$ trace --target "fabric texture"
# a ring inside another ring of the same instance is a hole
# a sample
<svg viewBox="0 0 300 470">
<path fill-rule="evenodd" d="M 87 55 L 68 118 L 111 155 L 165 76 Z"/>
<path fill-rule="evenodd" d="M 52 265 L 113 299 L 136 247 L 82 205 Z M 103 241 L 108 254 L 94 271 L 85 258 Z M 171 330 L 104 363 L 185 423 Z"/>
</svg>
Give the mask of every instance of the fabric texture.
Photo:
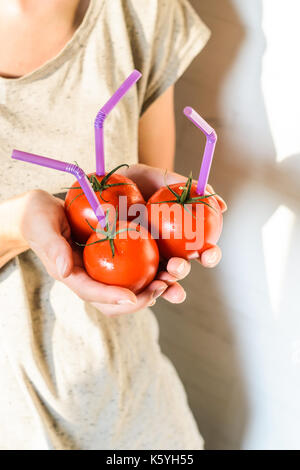
<svg viewBox="0 0 300 470">
<path fill-rule="evenodd" d="M 32 251 L 28 250 L 5 265 L 0 271 L 0 449 L 83 449 L 202 449 L 203 442 L 187 402 L 185 391 L 172 364 L 161 352 L 158 343 L 158 328 L 156 319 L 149 309 L 121 317 L 107 318 L 89 304 L 83 302 L 61 283 L 49 277 L 40 261 Z M 143 112 L 172 84 L 176 82 L 207 41 L 210 32 L 186 0 L 91 0 L 83 21 L 69 42 L 59 54 L 35 71 L 18 79 L 0 78 L 0 201 L 34 188 L 42 188 L 53 194 L 62 193 L 62 188 L 73 184 L 72 176 L 10 159 L 12 147 L 66 161 L 76 161 L 87 172 L 95 171 L 93 121 L 98 111 L 134 68 L 142 71 L 143 77 L 110 115 L 105 125 L 105 143 L 106 165 L 108 170 L 122 163 L 132 164 L 138 162 L 138 121 Z"/>
</svg>

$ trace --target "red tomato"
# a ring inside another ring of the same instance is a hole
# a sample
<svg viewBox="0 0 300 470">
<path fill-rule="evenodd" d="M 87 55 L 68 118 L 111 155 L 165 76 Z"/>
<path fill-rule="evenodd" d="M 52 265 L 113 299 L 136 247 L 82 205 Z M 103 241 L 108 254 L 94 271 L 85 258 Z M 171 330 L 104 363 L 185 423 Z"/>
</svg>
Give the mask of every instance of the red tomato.
<svg viewBox="0 0 300 470">
<path fill-rule="evenodd" d="M 65 211 L 72 230 L 72 236 L 74 240 L 80 243 L 85 243 L 93 231 L 86 222 L 86 218 L 92 227 L 96 228 L 98 221 L 88 201 L 82 191 L 78 182 L 75 182 L 69 190 L 66 196 L 65 203 Z M 134 204 L 145 204 L 144 198 L 137 186 L 132 180 L 122 175 L 114 173 L 110 175 L 103 186 L 99 190 L 99 185 L 105 177 L 103 176 L 98 176 L 94 173 L 88 175 L 94 190 L 96 192 L 99 202 L 103 205 L 104 209 L 107 204 L 113 205 L 116 209 L 119 208 L 119 196 L 127 196 L 127 208 Z M 114 170 L 115 172 L 119 167 Z"/>
<path fill-rule="evenodd" d="M 139 226 L 133 222 L 129 223 L 124 221 L 120 221 L 116 225 L 115 233 L 112 240 L 100 241 L 106 238 L 106 235 L 94 232 L 89 238 L 83 252 L 83 259 L 86 271 L 95 280 L 109 285 L 113 285 L 127 288 L 136 293 L 140 292 L 154 279 L 158 269 L 159 261 L 159 253 L 157 245 L 155 241 L 145 228 Z M 137 231 L 125 232 L 126 238 L 120 238 L 125 235 L 118 233 L 119 230 L 128 229 L 128 227 Z"/>
<path fill-rule="evenodd" d="M 157 241 L 160 253 L 164 258 L 179 257 L 187 259 L 194 256 L 196 251 L 199 255 L 204 251 L 213 246 L 218 242 L 222 229 L 223 219 L 220 207 L 214 196 L 206 197 L 200 200 L 196 190 L 197 186 L 190 178 L 190 186 L 188 189 L 188 182 L 175 184 L 163 187 L 156 192 L 149 200 L 147 204 L 148 214 L 148 222 L 151 227 L 151 234 L 156 239 L 155 230 L 158 236 Z M 167 210 L 172 207 L 176 210 L 174 212 Z M 155 216 L 155 211 L 163 211 Z M 180 197 L 186 202 L 180 203 Z M 193 242 L 193 247 L 187 246 Z M 187 204 L 184 209 L 183 203 Z"/>
</svg>

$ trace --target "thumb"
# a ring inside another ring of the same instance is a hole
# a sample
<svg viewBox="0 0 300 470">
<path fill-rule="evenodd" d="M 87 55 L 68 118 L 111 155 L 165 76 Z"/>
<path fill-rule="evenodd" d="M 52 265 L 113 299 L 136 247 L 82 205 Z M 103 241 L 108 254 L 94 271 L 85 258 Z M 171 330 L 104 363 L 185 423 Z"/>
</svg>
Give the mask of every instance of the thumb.
<svg viewBox="0 0 300 470">
<path fill-rule="evenodd" d="M 45 246 L 45 253 L 46 257 L 52 266 L 52 270 L 57 272 L 58 277 L 62 278 L 66 278 L 71 274 L 73 267 L 73 258 L 72 251 L 71 247 L 67 241 L 61 234 L 51 233 L 47 238 Z"/>
</svg>

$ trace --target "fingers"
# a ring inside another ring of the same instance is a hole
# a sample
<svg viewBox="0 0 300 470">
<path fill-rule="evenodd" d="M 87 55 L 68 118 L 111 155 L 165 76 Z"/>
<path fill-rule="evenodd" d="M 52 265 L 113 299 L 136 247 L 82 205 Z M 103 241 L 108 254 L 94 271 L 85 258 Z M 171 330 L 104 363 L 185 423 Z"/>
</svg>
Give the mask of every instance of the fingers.
<svg viewBox="0 0 300 470">
<path fill-rule="evenodd" d="M 168 288 L 165 291 L 161 296 L 163 298 L 171 303 L 175 303 L 175 304 L 184 302 L 186 297 L 186 293 L 183 287 L 178 283 L 176 278 L 168 273 L 169 272 L 162 272 L 158 274 L 158 279 L 160 279 L 164 281 L 168 284 Z"/>
<path fill-rule="evenodd" d="M 104 314 L 108 316 L 114 316 L 127 314 L 134 313 L 146 307 L 151 306 L 155 304 L 156 300 L 167 288 L 167 284 L 159 280 L 154 280 L 143 292 L 136 296 L 136 304 L 134 305 L 125 304 L 121 305 L 112 305 L 104 304 L 96 302 L 91 303 Z"/>
<path fill-rule="evenodd" d="M 70 237 L 70 228 L 63 209 L 62 203 L 58 199 L 44 191 L 38 190 L 28 191 L 24 197 L 23 208 L 20 218 L 20 230 L 29 245 L 41 259 L 45 266 L 49 274 L 58 279 L 64 278 L 69 275 L 73 267 L 73 259 L 71 246 L 66 239 Z"/>
<path fill-rule="evenodd" d="M 41 259 L 47 270 L 50 275 L 57 279 L 63 279 L 68 276 L 69 276 L 74 266 L 72 250 L 71 246 L 65 238 L 54 230 L 50 225 L 44 231 L 40 233 L 39 239 L 33 238 L 29 243 L 30 246 Z"/>
<path fill-rule="evenodd" d="M 185 278 L 190 272 L 191 268 L 191 264 L 187 261 L 185 259 L 181 258 L 174 257 L 169 260 L 167 266 L 167 272 L 173 276 L 178 280 Z"/>
<path fill-rule="evenodd" d="M 186 297 L 186 293 L 184 289 L 179 283 L 175 282 L 176 283 L 171 284 L 166 291 L 162 294 L 162 298 L 163 298 L 171 303 L 178 304 L 182 303 L 185 301 Z"/>
<path fill-rule="evenodd" d="M 116 305 L 120 310 L 123 307 L 135 307 L 137 304 L 137 298 L 133 292 L 125 288 L 114 286 L 106 285 L 98 282 L 89 277 L 83 267 L 75 266 L 72 272 L 63 282 L 78 295 L 82 300 L 93 303 L 108 304 Z"/>
<path fill-rule="evenodd" d="M 175 303 L 175 304 L 184 302 L 186 298 L 186 293 L 184 289 L 177 281 L 183 279 L 190 273 L 191 267 L 190 262 L 183 259 L 174 257 L 169 260 L 167 264 L 166 271 L 162 271 L 158 274 L 157 278 L 164 281 L 168 284 L 168 287 L 162 295 L 162 299 L 163 298 L 171 303 Z"/>
<path fill-rule="evenodd" d="M 184 302 L 186 298 L 186 293 L 183 287 L 177 282 L 177 278 L 173 276 L 167 272 L 160 272 L 158 275 L 158 279 L 160 279 L 164 281 L 168 284 L 168 288 L 162 293 L 161 297 L 171 303 L 175 303 L 175 304 Z"/>
<path fill-rule="evenodd" d="M 166 271 L 162 271 L 157 274 L 156 278 L 165 282 L 169 285 L 175 283 L 178 279 L 178 278 L 170 274 L 170 273 Z"/>
<path fill-rule="evenodd" d="M 214 247 L 209 249 L 202 253 L 199 260 L 200 262 L 204 267 L 211 268 L 215 267 L 220 261 L 222 257 L 222 253 L 220 248 L 217 246 Z"/>
<path fill-rule="evenodd" d="M 162 295 L 162 299 L 163 298 L 171 303 L 175 303 L 176 304 L 184 302 L 186 298 L 186 293 L 184 289 L 177 281 L 182 279 L 186 277 L 189 273 L 191 269 L 191 264 L 184 259 L 174 257 L 169 260 L 167 264 L 166 271 L 162 271 L 158 274 L 157 278 L 164 281 L 168 284 L 168 287 Z"/>
<path fill-rule="evenodd" d="M 186 293 L 184 289 L 177 281 L 186 277 L 189 273 L 191 269 L 191 263 L 181 258 L 174 258 L 169 259 L 166 270 L 159 273 L 157 277 L 167 283 L 168 287 L 164 293 L 162 294 L 162 298 L 172 303 L 178 304 L 184 302 L 186 298 Z"/>
<path fill-rule="evenodd" d="M 215 196 L 215 197 L 218 203 L 222 213 L 227 211 L 227 205 L 225 201 L 218 195 Z"/>
<path fill-rule="evenodd" d="M 197 260 L 199 258 L 199 254 L 198 251 L 193 251 L 188 254 L 188 258 L 190 261 L 193 260 Z"/>
<path fill-rule="evenodd" d="M 227 209 L 227 205 L 223 198 L 222 198 L 217 194 L 215 197 L 218 203 L 222 213 L 226 211 Z M 215 192 L 212 186 L 208 184 L 207 183 L 206 190 L 210 193 L 215 193 Z"/>
<path fill-rule="evenodd" d="M 49 261 L 51 263 L 55 264 L 58 276 L 62 279 L 70 275 L 73 268 L 73 260 L 72 251 L 71 247 L 65 238 L 61 235 L 54 233 L 46 239 L 47 244 L 45 247 L 45 254 Z"/>
<path fill-rule="evenodd" d="M 210 184 L 207 184 L 206 187 L 206 191 L 208 191 L 210 193 L 215 193 L 214 189 L 213 188 Z"/>
</svg>

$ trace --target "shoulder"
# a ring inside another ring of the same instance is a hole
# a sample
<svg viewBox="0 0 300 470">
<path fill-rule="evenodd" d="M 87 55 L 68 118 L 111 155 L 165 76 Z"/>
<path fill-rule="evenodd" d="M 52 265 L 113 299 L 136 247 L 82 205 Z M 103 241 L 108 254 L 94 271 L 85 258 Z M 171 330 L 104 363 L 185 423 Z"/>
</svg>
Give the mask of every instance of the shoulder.
<svg viewBox="0 0 300 470">
<path fill-rule="evenodd" d="M 114 20 L 117 25 L 121 19 L 126 24 L 128 31 L 132 33 L 135 30 L 142 30 L 145 34 L 154 32 L 160 20 L 167 22 L 172 20 L 172 17 L 176 11 L 181 11 L 190 12 L 192 8 L 188 0 L 108 0 L 105 4 L 106 15 L 110 22 Z"/>
<path fill-rule="evenodd" d="M 162 7 L 162 3 L 165 3 L 165 0 L 124 0 L 120 0 L 120 5 L 124 13 L 124 19 L 129 28 L 129 32 L 132 32 L 132 27 L 137 30 L 142 30 L 146 34 L 153 33 L 156 24 L 157 18 Z M 168 2 L 170 0 L 166 0 Z"/>
</svg>

